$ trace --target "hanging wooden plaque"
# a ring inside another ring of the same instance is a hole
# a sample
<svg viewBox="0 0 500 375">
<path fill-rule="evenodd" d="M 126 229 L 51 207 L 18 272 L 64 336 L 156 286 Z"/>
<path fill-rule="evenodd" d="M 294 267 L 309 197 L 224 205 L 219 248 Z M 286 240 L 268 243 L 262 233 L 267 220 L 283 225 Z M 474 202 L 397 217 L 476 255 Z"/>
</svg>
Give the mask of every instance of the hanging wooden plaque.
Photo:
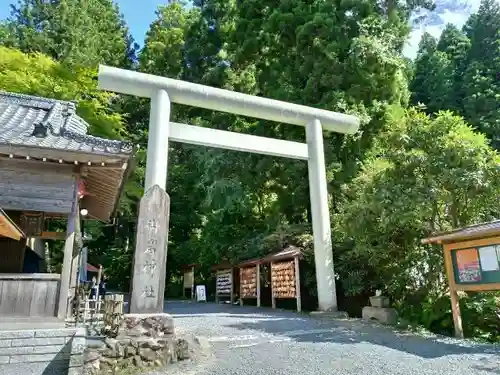
<svg viewBox="0 0 500 375">
<path fill-rule="evenodd" d="M 216 279 L 216 291 L 217 295 L 230 295 L 232 290 L 232 282 L 233 284 L 232 275 L 232 271 L 233 270 L 230 269 L 226 270 L 222 270 L 217 272 Z"/>
<path fill-rule="evenodd" d="M 273 293 L 273 298 L 296 298 L 297 294 L 296 292 L 295 269 L 295 265 L 294 260 L 289 260 L 291 261 L 287 261 L 272 263 L 271 270 L 271 278 Z"/>
<path fill-rule="evenodd" d="M 41 236 L 44 228 L 44 212 L 22 212 L 20 220 L 20 224 L 21 228 L 26 235 L 27 236 Z"/>
<path fill-rule="evenodd" d="M 253 267 L 240 268 L 240 292 L 241 298 L 257 298 L 257 271 L 255 266 L 251 266 Z"/>
</svg>

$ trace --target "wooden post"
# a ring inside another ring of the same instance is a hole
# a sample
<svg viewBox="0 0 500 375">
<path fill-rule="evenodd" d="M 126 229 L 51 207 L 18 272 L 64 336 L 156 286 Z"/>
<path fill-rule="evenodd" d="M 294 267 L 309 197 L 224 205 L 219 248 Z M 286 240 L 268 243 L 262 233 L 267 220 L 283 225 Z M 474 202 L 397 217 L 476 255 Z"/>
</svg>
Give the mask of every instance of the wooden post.
<svg viewBox="0 0 500 375">
<path fill-rule="evenodd" d="M 70 307 L 72 306 L 77 294 L 78 280 L 78 272 L 80 268 L 80 250 L 76 245 L 75 247 L 76 242 L 74 242 L 72 257 L 71 268 L 70 282 L 69 295 L 68 307 L 66 315 L 69 318 L 72 312 Z M 76 215 L 74 227 L 75 237 L 82 234 L 81 233 L 79 205 L 77 200 L 76 209 Z"/>
<path fill-rule="evenodd" d="M 96 297 L 97 305 L 99 305 L 99 301 L 101 300 L 100 296 L 100 292 L 101 288 L 100 287 L 102 276 L 102 269 L 103 271 L 102 265 L 99 265 L 99 267 L 97 277 L 97 290 Z"/>
<path fill-rule="evenodd" d="M 195 268 L 196 267 L 192 266 L 192 278 L 191 295 L 191 299 L 192 301 L 195 297 Z"/>
<path fill-rule="evenodd" d="M 301 297 L 300 278 L 299 259 L 296 255 L 296 257 L 294 257 L 295 273 L 295 287 L 296 297 L 297 311 L 301 313 Z"/>
<path fill-rule="evenodd" d="M 167 193 L 158 185 L 154 185 L 146 191 L 141 199 L 137 229 L 130 303 L 130 313 L 164 313 L 164 295 L 166 271 L 168 236 L 169 212 L 170 199 Z"/>
<path fill-rule="evenodd" d="M 75 181 L 75 190 L 74 199 L 72 207 L 72 211 L 68 217 L 65 243 L 64 247 L 63 266 L 62 264 L 60 287 L 58 307 L 57 317 L 60 319 L 64 319 L 67 315 L 69 303 L 69 293 L 71 277 L 71 270 L 75 237 L 75 224 L 78 219 L 77 186 Z"/>
<path fill-rule="evenodd" d="M 233 305 L 234 301 L 234 268 L 231 267 L 231 281 L 230 298 L 230 304 Z"/>
<path fill-rule="evenodd" d="M 102 277 L 102 265 L 99 265 L 99 267 L 97 277 L 97 284 L 100 285 Z"/>
<path fill-rule="evenodd" d="M 240 293 L 239 291 L 240 297 L 240 306 L 243 306 L 243 288 L 242 277 L 244 273 L 243 270 L 243 268 L 239 268 L 240 276 Z"/>
<path fill-rule="evenodd" d="M 219 302 L 218 285 L 218 279 L 219 271 L 216 271 L 216 284 L 215 297 L 215 301 L 217 305 Z"/>
<path fill-rule="evenodd" d="M 455 336 L 459 338 L 464 338 L 463 328 L 462 325 L 462 321 L 457 290 L 453 289 L 450 288 L 450 295 L 453 319 L 455 332 Z"/>
<path fill-rule="evenodd" d="M 256 267 L 256 283 L 257 303 L 257 307 L 260 307 L 261 305 L 261 292 L 260 287 L 261 289 L 260 274 L 260 264 L 257 264 Z"/>
<path fill-rule="evenodd" d="M 119 294 L 112 295 L 106 295 L 103 302 L 104 304 L 104 318 L 103 316 L 104 324 L 104 330 L 108 333 L 112 333 L 116 334 L 118 330 L 120 321 L 123 314 L 123 295 Z"/>
<path fill-rule="evenodd" d="M 448 277 L 448 281 L 449 287 L 453 321 L 454 323 L 455 336 L 459 338 L 463 338 L 464 336 L 458 295 L 457 292 L 453 267 L 452 259 L 451 254 L 451 249 L 450 245 L 443 245 L 444 260 L 446 272 Z"/>
<path fill-rule="evenodd" d="M 272 281 L 273 271 L 273 262 L 271 262 L 270 265 L 270 273 L 271 285 L 271 289 L 272 307 L 273 309 L 276 308 L 276 302 L 274 290 L 273 279 Z"/>
</svg>

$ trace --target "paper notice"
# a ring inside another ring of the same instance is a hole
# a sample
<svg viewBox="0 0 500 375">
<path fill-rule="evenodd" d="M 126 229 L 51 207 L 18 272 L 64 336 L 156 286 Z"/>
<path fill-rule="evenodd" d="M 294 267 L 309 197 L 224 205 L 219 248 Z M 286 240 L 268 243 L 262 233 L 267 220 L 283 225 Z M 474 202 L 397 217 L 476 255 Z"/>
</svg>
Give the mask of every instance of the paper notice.
<svg viewBox="0 0 500 375">
<path fill-rule="evenodd" d="M 499 261 L 497 255 L 497 251 L 496 246 L 487 246 L 479 248 L 479 252 L 481 267 L 482 271 L 497 271 L 500 269 L 499 265 Z"/>
</svg>

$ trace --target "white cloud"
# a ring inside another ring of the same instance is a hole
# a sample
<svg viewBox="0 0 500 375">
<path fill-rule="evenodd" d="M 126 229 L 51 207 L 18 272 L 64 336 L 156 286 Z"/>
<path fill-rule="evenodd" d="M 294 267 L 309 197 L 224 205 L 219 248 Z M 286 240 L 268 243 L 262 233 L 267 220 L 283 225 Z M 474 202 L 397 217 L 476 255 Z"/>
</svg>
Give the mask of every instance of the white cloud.
<svg viewBox="0 0 500 375">
<path fill-rule="evenodd" d="M 425 15 L 425 19 L 421 23 L 417 25 L 411 33 L 403 52 L 405 56 L 413 58 L 417 55 L 418 45 L 424 32 L 427 32 L 436 37 L 440 36 L 446 24 L 451 23 L 460 28 L 465 24 L 471 13 L 478 11 L 481 0 L 437 0 L 435 11 L 431 12 L 426 11 L 420 12 L 413 17 Z"/>
</svg>

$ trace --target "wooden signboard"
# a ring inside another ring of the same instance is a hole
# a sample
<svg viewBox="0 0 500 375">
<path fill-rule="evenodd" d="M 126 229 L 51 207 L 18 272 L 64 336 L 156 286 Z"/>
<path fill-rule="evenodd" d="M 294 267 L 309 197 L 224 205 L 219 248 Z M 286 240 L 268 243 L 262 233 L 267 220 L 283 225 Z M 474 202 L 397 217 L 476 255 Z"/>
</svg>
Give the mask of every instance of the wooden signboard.
<svg viewBox="0 0 500 375">
<path fill-rule="evenodd" d="M 247 267 L 245 268 L 240 268 L 240 298 L 257 298 L 257 267 Z"/>
<path fill-rule="evenodd" d="M 500 220 L 494 222 L 479 224 L 447 232 L 435 234 L 431 237 L 421 240 L 425 244 L 439 244 L 443 246 L 444 260 L 449 286 L 452 311 L 456 337 L 463 337 L 463 330 L 459 302 L 458 291 L 472 291 L 476 292 L 500 290 Z"/>
<path fill-rule="evenodd" d="M 455 282 L 460 289 L 465 285 L 475 285 L 500 283 L 500 243 L 498 244 L 491 244 L 484 246 L 480 246 L 469 248 L 453 249 L 451 252 Z"/>
<path fill-rule="evenodd" d="M 184 289 L 193 288 L 194 282 L 194 270 L 184 271 L 183 282 Z"/>
<path fill-rule="evenodd" d="M 273 298 L 296 298 L 295 268 L 294 259 L 289 261 L 284 261 L 271 264 L 271 278 L 273 294 Z"/>
<path fill-rule="evenodd" d="M 41 236 L 44 228 L 44 212 L 22 212 L 20 220 L 20 224 L 21 228 L 26 235 L 32 237 Z"/>
<path fill-rule="evenodd" d="M 216 297 L 217 303 L 220 296 L 229 296 L 232 303 L 233 287 L 233 277 L 232 272 L 233 272 L 232 268 L 230 269 L 226 269 L 217 271 L 216 278 Z"/>
</svg>

